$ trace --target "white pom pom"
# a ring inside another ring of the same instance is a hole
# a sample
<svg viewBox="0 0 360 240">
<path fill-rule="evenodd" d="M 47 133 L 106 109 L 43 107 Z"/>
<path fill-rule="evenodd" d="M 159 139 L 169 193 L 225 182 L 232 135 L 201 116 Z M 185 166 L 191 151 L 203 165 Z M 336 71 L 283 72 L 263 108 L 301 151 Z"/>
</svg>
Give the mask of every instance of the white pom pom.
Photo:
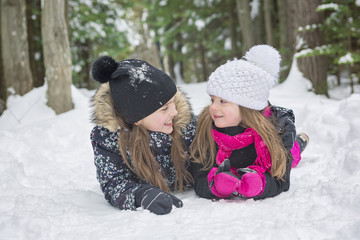
<svg viewBox="0 0 360 240">
<path fill-rule="evenodd" d="M 246 60 L 252 63 L 268 72 L 274 79 L 275 82 L 280 71 L 280 67 L 281 57 L 278 51 L 274 48 L 268 45 L 257 45 L 253 47 L 248 51 L 247 51 L 244 57 Z"/>
</svg>

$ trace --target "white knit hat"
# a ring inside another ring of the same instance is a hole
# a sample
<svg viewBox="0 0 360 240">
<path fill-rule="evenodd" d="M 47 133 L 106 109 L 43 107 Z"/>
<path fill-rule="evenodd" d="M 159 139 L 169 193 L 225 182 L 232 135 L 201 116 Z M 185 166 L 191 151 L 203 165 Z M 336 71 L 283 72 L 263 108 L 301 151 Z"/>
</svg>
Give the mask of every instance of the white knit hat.
<svg viewBox="0 0 360 240">
<path fill-rule="evenodd" d="M 210 75 L 207 87 L 207 94 L 219 97 L 223 99 L 251 109 L 260 110 L 264 109 L 268 105 L 269 91 L 277 81 L 280 68 L 281 57 L 278 51 L 272 47 L 267 45 L 256 45 L 249 50 L 241 60 L 236 59 L 228 62 L 220 66 Z"/>
</svg>

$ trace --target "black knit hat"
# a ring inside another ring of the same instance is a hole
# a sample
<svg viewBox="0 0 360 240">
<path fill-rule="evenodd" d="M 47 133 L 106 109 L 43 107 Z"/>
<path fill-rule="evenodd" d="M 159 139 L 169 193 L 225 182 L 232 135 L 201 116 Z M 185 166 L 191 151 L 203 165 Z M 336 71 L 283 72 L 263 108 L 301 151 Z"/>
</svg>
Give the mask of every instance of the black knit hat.
<svg viewBox="0 0 360 240">
<path fill-rule="evenodd" d="M 123 117 L 126 122 L 133 124 L 151 114 L 160 108 L 170 100 L 174 96 L 177 91 L 176 87 L 172 79 L 167 74 L 144 61 L 135 59 L 128 59 L 116 63 L 114 59 L 108 56 L 104 56 L 99 58 L 93 63 L 91 72 L 93 79 L 101 83 L 109 82 L 112 100 L 113 100 L 114 106 L 118 114 Z"/>
</svg>

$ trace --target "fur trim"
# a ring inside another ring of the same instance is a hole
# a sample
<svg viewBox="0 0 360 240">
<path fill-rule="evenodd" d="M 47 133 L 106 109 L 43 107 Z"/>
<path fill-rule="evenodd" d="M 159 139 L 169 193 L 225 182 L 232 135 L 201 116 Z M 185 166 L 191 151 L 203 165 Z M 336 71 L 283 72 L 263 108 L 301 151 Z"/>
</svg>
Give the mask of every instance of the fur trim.
<svg viewBox="0 0 360 240">
<path fill-rule="evenodd" d="M 190 123 L 192 114 L 192 109 L 188 99 L 184 92 L 182 92 L 178 87 L 175 97 L 174 101 L 176 108 L 178 112 L 174 119 L 174 125 L 181 133 L 181 129 L 185 129 L 188 124 Z"/>
<path fill-rule="evenodd" d="M 123 118 L 116 113 L 110 93 L 109 83 L 103 83 L 98 89 L 94 95 L 91 100 L 92 108 L 92 117 L 91 121 L 96 125 L 100 125 L 108 129 L 109 131 L 114 132 L 119 129 L 128 128 Z M 178 88 L 174 101 L 178 112 L 177 116 L 174 119 L 174 126 L 179 130 L 184 129 L 189 123 L 191 119 L 192 111 L 189 101 L 185 94 Z"/>
</svg>

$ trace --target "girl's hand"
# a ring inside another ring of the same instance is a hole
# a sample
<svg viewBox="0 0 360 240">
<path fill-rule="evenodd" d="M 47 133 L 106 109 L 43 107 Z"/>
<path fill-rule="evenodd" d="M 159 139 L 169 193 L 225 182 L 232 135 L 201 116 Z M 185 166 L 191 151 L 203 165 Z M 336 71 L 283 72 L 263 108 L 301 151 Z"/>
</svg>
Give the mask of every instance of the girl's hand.
<svg viewBox="0 0 360 240">
<path fill-rule="evenodd" d="M 260 195 L 261 195 L 265 186 L 265 178 L 263 174 L 249 168 L 241 168 L 237 171 L 241 176 L 240 183 L 237 188 L 236 191 L 240 194 L 246 197 L 254 197 Z"/>
<path fill-rule="evenodd" d="M 236 192 L 236 190 L 239 186 L 240 182 L 239 178 L 232 172 L 230 170 L 230 161 L 226 158 L 223 163 L 219 166 L 219 168 L 214 167 L 210 172 L 208 175 L 208 179 L 209 187 L 212 193 L 216 196 L 220 198 L 226 198 L 232 195 L 233 192 Z"/>
<path fill-rule="evenodd" d="M 140 206 L 145 209 L 149 210 L 149 211 L 158 215 L 162 215 L 170 213 L 173 205 L 178 208 L 180 208 L 183 206 L 183 202 L 178 198 L 172 195 L 173 194 L 166 193 L 161 190 L 158 188 L 153 187 L 146 190 L 140 195 L 138 195 L 139 200 L 140 202 Z"/>
</svg>

